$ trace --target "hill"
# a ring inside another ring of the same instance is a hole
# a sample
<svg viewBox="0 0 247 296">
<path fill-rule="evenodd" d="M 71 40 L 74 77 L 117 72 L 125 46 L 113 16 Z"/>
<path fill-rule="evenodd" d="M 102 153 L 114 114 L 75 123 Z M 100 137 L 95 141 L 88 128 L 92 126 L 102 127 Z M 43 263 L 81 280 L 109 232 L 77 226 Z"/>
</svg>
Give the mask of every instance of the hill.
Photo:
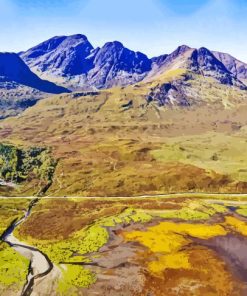
<svg viewBox="0 0 247 296">
<path fill-rule="evenodd" d="M 66 195 L 83 196 L 128 196 L 146 194 L 159 194 L 167 192 L 189 191 L 216 192 L 246 192 L 247 185 L 245 164 L 246 158 L 246 139 L 247 121 L 245 116 L 247 107 L 246 101 L 247 92 L 237 87 L 225 85 L 214 79 L 182 69 L 169 71 L 149 81 L 143 81 L 131 86 L 114 88 L 93 92 L 80 92 L 55 96 L 40 101 L 34 106 L 23 112 L 21 116 L 2 121 L 0 135 L 3 142 L 15 145 L 24 150 L 30 147 L 49 147 L 53 158 L 57 163 L 51 182 L 47 188 L 46 194 L 62 196 Z M 18 191 L 11 189 L 8 194 L 36 194 L 38 189 L 24 182 L 19 184 Z"/>
<path fill-rule="evenodd" d="M 33 73 L 17 54 L 13 53 L 0 53 L 0 107 L 1 105 L 0 117 L 5 117 L 9 115 L 13 115 L 17 114 L 22 111 L 27 107 L 34 105 L 39 99 L 47 96 L 47 94 L 57 94 L 66 92 L 70 92 L 65 88 L 57 85 L 48 81 L 40 79 L 38 76 Z"/>
</svg>

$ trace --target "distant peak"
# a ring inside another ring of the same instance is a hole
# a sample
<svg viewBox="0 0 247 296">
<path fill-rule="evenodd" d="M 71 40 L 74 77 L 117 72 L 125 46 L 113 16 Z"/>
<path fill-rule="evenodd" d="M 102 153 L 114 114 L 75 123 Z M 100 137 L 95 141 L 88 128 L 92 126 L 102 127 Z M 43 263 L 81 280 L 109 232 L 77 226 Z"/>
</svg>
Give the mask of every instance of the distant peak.
<svg viewBox="0 0 247 296">
<path fill-rule="evenodd" d="M 48 39 L 49 40 L 56 39 L 60 39 L 73 38 L 77 39 L 81 38 L 83 39 L 87 39 L 86 35 L 80 34 L 74 34 L 70 35 L 66 35 L 54 36 Z"/>
<path fill-rule="evenodd" d="M 122 43 L 118 41 L 114 41 L 110 42 L 105 43 L 105 45 L 103 47 L 109 48 L 108 47 L 123 48 L 124 47 Z"/>
<path fill-rule="evenodd" d="M 79 39 L 88 40 L 87 36 L 86 36 L 82 34 L 76 34 L 72 35 L 66 36 L 67 38 L 74 39 Z"/>
<path fill-rule="evenodd" d="M 189 46 L 185 45 L 182 45 L 180 46 L 168 56 L 173 59 L 174 58 L 175 58 L 180 55 L 185 53 L 186 52 L 191 49 Z"/>
<path fill-rule="evenodd" d="M 204 53 L 208 53 L 212 54 L 210 50 L 209 50 L 205 47 L 200 47 L 198 50 L 198 52 Z"/>
<path fill-rule="evenodd" d="M 183 51 L 186 51 L 192 48 L 186 45 L 182 45 L 177 48 Z"/>
</svg>

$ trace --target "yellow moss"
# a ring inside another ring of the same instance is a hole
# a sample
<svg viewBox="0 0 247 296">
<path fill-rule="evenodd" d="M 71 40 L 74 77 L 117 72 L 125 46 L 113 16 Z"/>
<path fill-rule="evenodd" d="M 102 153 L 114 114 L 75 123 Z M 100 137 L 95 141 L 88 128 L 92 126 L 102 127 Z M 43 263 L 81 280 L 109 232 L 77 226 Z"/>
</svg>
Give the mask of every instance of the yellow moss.
<svg viewBox="0 0 247 296">
<path fill-rule="evenodd" d="M 190 225 L 190 227 L 187 226 L 190 224 L 184 224 L 182 227 L 181 231 L 190 235 L 191 236 L 203 239 L 208 239 L 215 236 L 222 235 L 226 235 L 227 233 L 225 229 L 222 226 L 218 225 L 203 225 L 205 224 Z"/>
<path fill-rule="evenodd" d="M 28 272 L 29 260 L 28 260 L 17 252 L 15 250 L 5 243 L 0 243 L 0 285 L 2 285 L 6 287 L 8 287 L 12 286 L 12 288 L 17 289 L 18 289 L 24 285 L 26 278 Z"/>
<path fill-rule="evenodd" d="M 178 246 L 186 242 L 186 240 L 183 235 L 189 234 L 188 235 L 204 239 L 208 239 L 217 235 L 226 235 L 226 231 L 222 226 L 218 225 L 197 224 L 181 223 L 167 222 L 163 222 L 158 225 L 150 227 L 147 232 L 135 231 L 126 234 L 126 238 L 130 240 L 136 240 L 145 245 L 154 252 L 162 251 L 167 250 L 172 250 L 168 245 Z M 171 238 L 172 241 L 167 240 L 167 237 Z M 173 240 L 174 236 L 177 240 Z"/>
<path fill-rule="evenodd" d="M 136 231 L 134 231 L 126 234 L 125 237 L 127 240 L 134 241 L 132 240 L 137 241 L 147 247 L 153 252 L 160 252 L 167 253 L 172 252 L 177 250 L 184 244 L 186 244 L 187 240 L 183 238 L 183 237 L 173 233 L 159 231 L 158 229 L 154 229 L 153 231 L 152 229 L 146 232 Z"/>
<path fill-rule="evenodd" d="M 245 222 L 238 220 L 238 219 L 231 216 L 227 216 L 225 219 L 225 223 L 226 225 L 231 227 L 236 231 L 246 236 L 247 234 L 247 224 Z"/>
<path fill-rule="evenodd" d="M 59 288 L 60 295 L 78 295 L 77 288 L 84 287 L 89 287 L 94 281 L 95 283 L 95 277 L 89 270 L 85 269 L 81 266 L 77 265 L 68 265 L 64 271 L 63 269 L 63 276 L 59 283 L 58 290 Z"/>
<path fill-rule="evenodd" d="M 170 268 L 171 269 L 189 269 L 191 266 L 189 262 L 189 257 L 187 253 L 185 252 L 176 252 L 178 253 L 173 253 L 162 256 L 159 259 L 159 261 L 154 261 L 149 263 L 148 266 L 148 267 L 151 272 L 159 274 L 160 273 L 166 269 Z"/>
<path fill-rule="evenodd" d="M 129 233 L 125 233 L 124 235 L 127 240 L 133 241 L 137 241 L 149 249 L 150 251 L 159 255 L 159 260 L 148 263 L 149 270 L 154 273 L 159 273 L 168 268 L 177 269 L 185 268 L 186 269 L 190 268 L 189 255 L 184 251 L 180 251 L 182 247 L 186 246 L 190 243 L 190 239 L 187 235 L 204 239 L 208 239 L 215 236 L 227 234 L 226 230 L 220 225 L 195 224 L 167 222 L 162 222 L 158 225 L 149 227 L 147 231 L 133 231 Z"/>
</svg>

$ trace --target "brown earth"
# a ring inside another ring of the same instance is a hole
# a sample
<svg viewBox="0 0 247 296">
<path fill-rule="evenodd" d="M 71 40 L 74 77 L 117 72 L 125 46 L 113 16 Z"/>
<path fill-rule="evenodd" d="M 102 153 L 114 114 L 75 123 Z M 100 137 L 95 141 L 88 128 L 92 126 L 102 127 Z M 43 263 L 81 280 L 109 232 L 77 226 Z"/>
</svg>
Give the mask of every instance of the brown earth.
<svg viewBox="0 0 247 296">
<path fill-rule="evenodd" d="M 242 296 L 246 295 L 247 289 L 247 285 L 236 272 L 232 272 L 231 265 L 221 257 L 219 253 L 211 249 L 197 244 L 199 243 L 189 245 L 186 250 L 189 255 L 189 261 L 192 267 L 191 269 L 167 269 L 161 274 L 153 274 L 147 268 L 147 263 L 157 259 L 158 254 L 153 254 L 140 244 L 133 242 L 125 242 L 121 234 L 123 230 L 125 231 L 140 230 L 144 231 L 147 225 L 144 226 L 139 224 L 117 229 L 111 231 L 111 239 L 109 243 L 100 250 L 100 257 L 93 260 L 99 265 L 96 267 L 90 267 L 97 275 L 97 282 L 88 289 L 83 290 L 83 293 L 77 295 L 92 295 L 113 296 L 117 295 L 130 296 L 202 296 Z M 148 224 L 150 227 L 154 222 Z"/>
<path fill-rule="evenodd" d="M 157 199 L 153 198 L 145 199 L 125 199 L 122 201 L 111 199 L 113 200 L 86 200 L 80 201 L 78 200 L 74 201 L 60 198 L 62 199 L 55 199 L 43 200 L 36 206 L 28 220 L 25 221 L 19 231 L 20 236 L 24 238 L 27 237 L 31 237 L 35 239 L 48 240 L 65 239 L 67 238 L 76 231 L 88 226 L 95 221 L 103 217 L 112 216 L 116 215 L 122 212 L 126 207 L 130 207 L 146 209 L 179 209 L 182 205 L 178 203 L 184 201 L 184 198 L 180 199 Z"/>
</svg>

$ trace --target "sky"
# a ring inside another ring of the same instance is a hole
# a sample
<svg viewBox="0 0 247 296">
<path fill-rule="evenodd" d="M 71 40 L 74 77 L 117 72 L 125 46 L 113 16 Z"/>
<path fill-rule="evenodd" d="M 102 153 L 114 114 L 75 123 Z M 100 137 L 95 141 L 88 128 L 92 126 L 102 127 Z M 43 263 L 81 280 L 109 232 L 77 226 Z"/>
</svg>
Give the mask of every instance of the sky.
<svg viewBox="0 0 247 296">
<path fill-rule="evenodd" d="M 101 46 L 106 42 L 116 40 L 120 41 L 127 47 L 133 50 L 143 52 L 151 57 L 171 52 L 182 43 L 197 48 L 204 46 L 210 49 L 229 53 L 247 63 L 247 40 L 246 36 L 247 20 L 247 0 L 0 0 L 0 51 L 20 52 L 54 36 L 75 34 L 80 33 L 86 35 L 94 47 Z"/>
</svg>

